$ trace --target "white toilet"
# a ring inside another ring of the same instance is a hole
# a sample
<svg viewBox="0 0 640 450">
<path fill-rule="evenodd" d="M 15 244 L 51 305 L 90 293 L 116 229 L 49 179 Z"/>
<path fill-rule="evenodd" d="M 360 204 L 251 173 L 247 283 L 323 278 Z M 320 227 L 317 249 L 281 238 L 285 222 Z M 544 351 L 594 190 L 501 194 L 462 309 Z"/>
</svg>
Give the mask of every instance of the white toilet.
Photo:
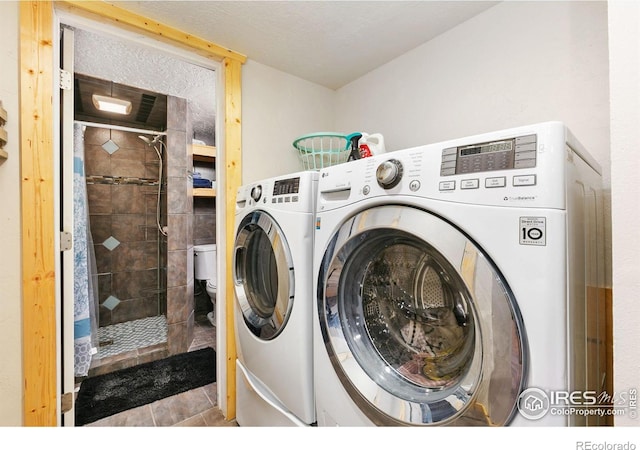
<svg viewBox="0 0 640 450">
<path fill-rule="evenodd" d="M 216 244 L 207 244 L 205 245 L 197 245 L 193 247 L 194 253 L 194 263 L 195 279 L 201 282 L 206 282 L 206 291 L 213 305 L 213 310 L 207 316 L 212 325 L 216 326 L 215 317 L 216 304 L 215 304 L 217 285 L 217 269 Z"/>
</svg>

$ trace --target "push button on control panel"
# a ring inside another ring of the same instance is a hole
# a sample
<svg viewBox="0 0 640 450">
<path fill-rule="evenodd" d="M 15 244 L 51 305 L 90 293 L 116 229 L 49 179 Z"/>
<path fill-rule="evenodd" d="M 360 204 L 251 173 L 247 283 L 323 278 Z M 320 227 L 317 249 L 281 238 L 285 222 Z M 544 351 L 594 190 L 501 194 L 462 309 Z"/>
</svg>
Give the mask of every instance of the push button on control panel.
<svg viewBox="0 0 640 450">
<path fill-rule="evenodd" d="M 455 189 L 455 181 L 442 181 L 439 183 L 439 187 L 440 191 L 456 190 Z"/>
<path fill-rule="evenodd" d="M 521 175 L 519 176 L 514 176 L 513 179 L 513 186 L 532 186 L 536 185 L 536 175 Z"/>
<path fill-rule="evenodd" d="M 506 185 L 506 177 L 493 177 L 491 178 L 486 178 L 485 181 L 485 187 L 488 188 L 498 188 L 505 187 Z"/>
<path fill-rule="evenodd" d="M 478 189 L 479 187 L 479 179 L 467 179 L 461 181 L 461 189 Z"/>
</svg>

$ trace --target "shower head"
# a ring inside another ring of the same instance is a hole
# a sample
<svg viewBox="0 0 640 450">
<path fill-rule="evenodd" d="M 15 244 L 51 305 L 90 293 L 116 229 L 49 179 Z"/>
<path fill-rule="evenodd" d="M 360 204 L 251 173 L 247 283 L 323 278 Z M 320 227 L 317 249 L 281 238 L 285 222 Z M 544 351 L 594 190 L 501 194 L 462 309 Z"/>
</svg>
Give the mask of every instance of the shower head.
<svg viewBox="0 0 640 450">
<path fill-rule="evenodd" d="M 152 145 L 152 141 L 148 138 L 145 136 L 139 135 L 138 137 L 142 140 L 148 145 L 150 146 Z"/>
<path fill-rule="evenodd" d="M 139 135 L 138 137 L 146 143 L 147 145 L 152 146 L 160 140 L 161 136 L 161 135 L 157 134 L 159 135 L 154 135 L 153 140 L 152 140 L 145 136 Z"/>
</svg>

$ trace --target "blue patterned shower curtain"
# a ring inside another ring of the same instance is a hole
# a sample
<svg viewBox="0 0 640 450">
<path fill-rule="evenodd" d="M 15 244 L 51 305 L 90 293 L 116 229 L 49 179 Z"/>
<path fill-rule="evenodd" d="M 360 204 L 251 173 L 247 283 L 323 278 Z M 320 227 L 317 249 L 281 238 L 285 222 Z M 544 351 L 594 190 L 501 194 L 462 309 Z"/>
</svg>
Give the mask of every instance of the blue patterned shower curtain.
<svg viewBox="0 0 640 450">
<path fill-rule="evenodd" d="M 75 377 L 82 377 L 87 376 L 93 357 L 97 354 L 98 340 L 97 332 L 98 328 L 98 302 L 97 273 L 93 243 L 89 223 L 89 212 L 84 163 L 84 127 L 79 124 L 74 124 L 74 162 L 73 185 L 74 226 L 73 235 L 74 263 L 74 355 Z"/>
</svg>

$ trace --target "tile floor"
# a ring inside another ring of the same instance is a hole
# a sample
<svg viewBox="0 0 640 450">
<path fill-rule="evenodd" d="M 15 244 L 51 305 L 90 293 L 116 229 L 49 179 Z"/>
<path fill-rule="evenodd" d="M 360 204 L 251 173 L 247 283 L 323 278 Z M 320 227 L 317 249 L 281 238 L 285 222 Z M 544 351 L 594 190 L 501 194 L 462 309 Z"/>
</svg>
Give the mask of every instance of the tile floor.
<svg viewBox="0 0 640 450">
<path fill-rule="evenodd" d="M 87 427 L 228 427 L 237 427 L 237 422 L 226 420 L 217 405 L 216 382 L 208 385 L 179 394 L 108 417 L 84 426 Z M 216 347 L 216 340 L 215 329 L 204 314 L 196 316 L 194 331 L 194 339 L 189 351 L 196 350 L 207 346 Z"/>
</svg>

